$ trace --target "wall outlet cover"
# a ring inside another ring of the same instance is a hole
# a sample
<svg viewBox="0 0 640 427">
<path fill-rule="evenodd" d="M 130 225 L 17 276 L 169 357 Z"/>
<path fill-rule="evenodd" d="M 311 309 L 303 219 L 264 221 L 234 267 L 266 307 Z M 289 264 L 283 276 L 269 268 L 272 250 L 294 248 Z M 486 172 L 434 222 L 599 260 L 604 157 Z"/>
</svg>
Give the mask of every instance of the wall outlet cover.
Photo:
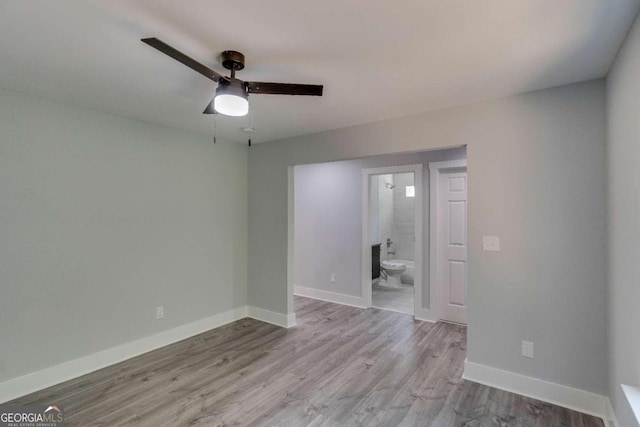
<svg viewBox="0 0 640 427">
<path fill-rule="evenodd" d="M 158 306 L 160 307 L 156 307 L 156 319 L 162 319 L 164 316 L 164 307 L 162 306 Z"/>
<path fill-rule="evenodd" d="M 500 240 L 498 236 L 483 236 L 482 240 L 483 246 L 483 251 L 500 251 Z"/>
<path fill-rule="evenodd" d="M 522 356 L 525 357 L 530 358 L 534 358 L 534 343 L 532 342 L 526 341 L 522 341 Z"/>
<path fill-rule="evenodd" d="M 332 273 L 330 277 L 330 279 L 331 283 L 335 283 L 336 281 L 336 274 L 334 273 Z"/>
</svg>

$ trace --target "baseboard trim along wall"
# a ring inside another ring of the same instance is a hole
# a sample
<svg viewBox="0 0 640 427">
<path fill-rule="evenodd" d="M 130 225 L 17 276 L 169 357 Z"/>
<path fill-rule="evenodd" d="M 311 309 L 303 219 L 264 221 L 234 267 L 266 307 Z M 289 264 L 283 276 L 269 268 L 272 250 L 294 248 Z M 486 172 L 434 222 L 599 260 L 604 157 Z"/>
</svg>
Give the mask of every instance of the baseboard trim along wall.
<svg viewBox="0 0 640 427">
<path fill-rule="evenodd" d="M 433 310 L 432 310 L 422 308 L 416 309 L 415 310 L 414 315 L 414 319 L 431 323 L 435 323 L 439 320 L 438 319 L 434 317 L 434 315 Z"/>
<path fill-rule="evenodd" d="M 247 314 L 248 317 L 268 323 L 286 328 L 290 328 L 296 326 L 295 312 L 287 315 L 263 309 L 256 307 L 249 306 Z"/>
<path fill-rule="evenodd" d="M 298 286 L 295 286 L 294 293 L 296 295 L 315 299 L 345 305 L 361 308 L 367 308 L 363 297 L 354 296 L 310 288 Z"/>
<path fill-rule="evenodd" d="M 295 314 L 285 315 L 254 307 L 244 306 L 146 337 L 76 359 L 0 383 L 0 403 L 4 403 L 12 400 L 95 371 L 185 339 L 247 317 L 287 328 L 295 326 Z"/>
<path fill-rule="evenodd" d="M 606 427 L 620 427 L 619 423 L 618 422 L 610 399 L 607 399 L 606 410 L 606 418 L 604 419 Z"/>
<path fill-rule="evenodd" d="M 608 409 L 609 401 L 608 397 L 578 389 L 507 371 L 471 362 L 465 361 L 463 379 L 525 396 L 601 418 L 606 422 L 608 426 L 613 427 L 609 421 L 610 417 Z"/>
<path fill-rule="evenodd" d="M 363 297 L 354 296 L 332 292 L 319 290 L 311 288 L 296 286 L 294 289 L 294 295 L 330 302 L 360 308 L 368 308 Z M 434 319 L 432 310 L 426 309 L 420 309 L 415 312 L 414 318 L 417 320 L 433 323 L 437 322 L 437 319 Z"/>
</svg>

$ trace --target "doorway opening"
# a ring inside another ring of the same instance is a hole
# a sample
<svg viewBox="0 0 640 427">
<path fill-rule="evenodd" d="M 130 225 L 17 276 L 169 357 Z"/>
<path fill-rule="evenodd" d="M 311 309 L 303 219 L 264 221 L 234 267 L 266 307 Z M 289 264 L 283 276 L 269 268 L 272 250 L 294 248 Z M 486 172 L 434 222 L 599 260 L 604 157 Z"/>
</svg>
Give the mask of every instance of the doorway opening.
<svg viewBox="0 0 640 427">
<path fill-rule="evenodd" d="M 396 168 L 368 169 L 364 171 L 368 179 L 368 213 L 369 245 L 371 249 L 371 306 L 377 308 L 414 315 L 415 300 L 416 242 L 416 224 L 421 222 L 421 209 L 416 210 L 416 174 L 420 172 L 421 164 Z M 417 262 L 419 269 L 421 263 Z M 421 194 L 420 188 L 417 194 Z"/>
<path fill-rule="evenodd" d="M 452 162 L 455 167 L 466 166 L 466 146 L 441 150 L 385 155 L 330 162 L 298 165 L 289 167 L 289 204 L 287 284 L 289 288 L 289 306 L 294 308 L 294 295 L 362 308 L 377 307 L 412 314 L 416 320 L 436 322 L 440 320 L 439 296 L 446 293 L 440 290 L 440 276 L 432 274 L 443 269 L 437 266 L 432 269 L 432 259 L 437 249 L 431 249 L 433 242 L 446 241 L 431 231 L 431 222 L 435 217 L 432 211 L 439 201 L 431 202 L 431 187 L 435 181 L 441 182 L 441 176 L 430 179 L 436 168 L 430 166 Z M 461 270 L 466 281 L 466 263 L 460 265 L 458 257 L 450 260 L 453 267 L 450 283 L 460 283 Z M 453 231 L 464 234 L 464 242 L 452 241 L 458 248 L 466 247 L 466 201 L 464 215 L 452 219 L 464 218 L 464 226 Z M 462 290 L 464 298 L 453 298 L 450 302 L 465 305 L 466 291 Z M 386 224 L 382 221 L 387 214 L 397 220 Z M 386 202 L 377 197 L 387 197 Z M 394 263 L 403 264 L 394 268 Z"/>
</svg>

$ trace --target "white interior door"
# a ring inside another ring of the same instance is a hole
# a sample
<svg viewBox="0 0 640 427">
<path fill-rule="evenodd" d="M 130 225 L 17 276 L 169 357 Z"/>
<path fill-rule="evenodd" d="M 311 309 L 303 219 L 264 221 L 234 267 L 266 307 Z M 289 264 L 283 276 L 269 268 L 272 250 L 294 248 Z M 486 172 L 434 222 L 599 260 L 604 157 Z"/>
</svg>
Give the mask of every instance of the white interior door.
<svg viewBox="0 0 640 427">
<path fill-rule="evenodd" d="M 442 320 L 466 324 L 467 255 L 467 178 L 466 167 L 457 169 L 441 171 L 438 181 L 438 219 L 437 223 L 439 247 L 438 253 L 439 291 L 439 313 Z"/>
</svg>

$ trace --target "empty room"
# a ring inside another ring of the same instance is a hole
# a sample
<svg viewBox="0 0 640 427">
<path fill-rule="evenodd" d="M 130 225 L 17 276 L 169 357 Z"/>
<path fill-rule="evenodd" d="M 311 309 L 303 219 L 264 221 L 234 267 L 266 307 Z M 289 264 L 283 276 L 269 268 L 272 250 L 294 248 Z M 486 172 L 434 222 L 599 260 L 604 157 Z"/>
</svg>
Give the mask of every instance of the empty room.
<svg viewBox="0 0 640 427">
<path fill-rule="evenodd" d="M 640 17 L 640 0 L 337 1 L 312 2 L 276 1 L 61 0 L 55 1 L 0 0 L 0 426 L 509 426 L 640 427 Z"/>
</svg>

